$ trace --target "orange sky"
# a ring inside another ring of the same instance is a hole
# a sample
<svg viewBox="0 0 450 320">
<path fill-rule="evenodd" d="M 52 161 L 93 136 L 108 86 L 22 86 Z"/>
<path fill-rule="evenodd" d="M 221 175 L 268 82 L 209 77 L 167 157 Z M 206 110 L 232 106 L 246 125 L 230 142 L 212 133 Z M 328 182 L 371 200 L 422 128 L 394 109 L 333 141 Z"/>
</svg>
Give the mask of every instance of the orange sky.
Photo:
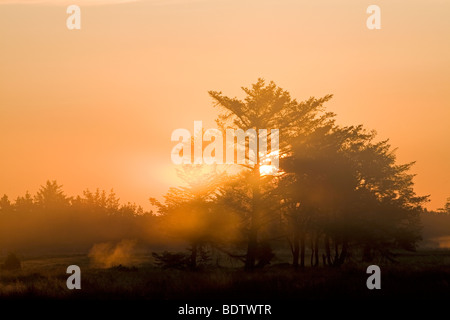
<svg viewBox="0 0 450 320">
<path fill-rule="evenodd" d="M 33 193 L 48 179 L 56 179 L 69 195 L 80 194 L 86 188 L 114 189 L 123 201 L 133 201 L 149 209 L 148 196 L 160 197 L 176 181 L 169 153 L 175 144 L 170 141 L 171 132 L 178 127 L 193 130 L 193 120 L 199 120 L 211 127 L 218 111 L 213 108 L 207 90 L 220 90 L 231 96 L 242 96 L 239 87 L 249 85 L 261 77 L 275 82 L 299 100 L 334 93 L 328 109 L 337 113 L 340 124 L 363 124 L 368 128 L 377 130 L 380 138 L 390 138 L 400 162 L 416 161 L 416 192 L 431 195 L 430 209 L 442 207 L 450 192 L 450 40 L 450 2 L 443 0 L 412 1 L 256 0 L 144 0 L 118 4 L 119 0 L 102 0 L 102 5 L 91 5 L 95 0 L 64 1 L 56 0 L 0 0 L 0 194 L 7 193 L 12 199 L 28 190 Z M 82 29 L 71 31 L 66 28 L 66 5 L 73 3 L 81 4 Z M 371 3 L 381 6 L 382 30 L 366 29 L 366 9 Z"/>
</svg>

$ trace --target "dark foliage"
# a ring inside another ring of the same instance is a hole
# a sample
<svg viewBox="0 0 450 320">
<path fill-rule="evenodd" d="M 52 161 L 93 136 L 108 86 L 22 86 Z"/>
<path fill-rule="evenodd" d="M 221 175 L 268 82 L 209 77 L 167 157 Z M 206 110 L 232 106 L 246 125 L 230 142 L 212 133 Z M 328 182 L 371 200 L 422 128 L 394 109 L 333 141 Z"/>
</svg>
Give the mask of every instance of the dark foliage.
<svg viewBox="0 0 450 320">
<path fill-rule="evenodd" d="M 21 269 L 21 262 L 19 258 L 13 253 L 9 253 L 6 258 L 4 264 L 2 265 L 2 269 L 7 270 L 16 270 Z"/>
</svg>

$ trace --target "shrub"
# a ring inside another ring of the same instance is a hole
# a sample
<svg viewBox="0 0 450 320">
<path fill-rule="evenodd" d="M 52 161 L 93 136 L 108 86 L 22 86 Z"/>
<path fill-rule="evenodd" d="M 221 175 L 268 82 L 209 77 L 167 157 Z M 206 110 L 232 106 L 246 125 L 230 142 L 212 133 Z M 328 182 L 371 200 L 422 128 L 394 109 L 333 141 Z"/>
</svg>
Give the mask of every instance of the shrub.
<svg viewBox="0 0 450 320">
<path fill-rule="evenodd" d="M 9 253 L 2 267 L 5 270 L 16 270 L 21 269 L 21 262 L 19 258 L 13 253 Z"/>
<path fill-rule="evenodd" d="M 164 251 L 164 252 L 160 254 L 153 252 L 152 255 L 153 256 L 155 260 L 155 264 L 163 269 L 187 269 L 189 265 L 189 256 L 183 253 L 173 253 L 166 251 Z"/>
</svg>

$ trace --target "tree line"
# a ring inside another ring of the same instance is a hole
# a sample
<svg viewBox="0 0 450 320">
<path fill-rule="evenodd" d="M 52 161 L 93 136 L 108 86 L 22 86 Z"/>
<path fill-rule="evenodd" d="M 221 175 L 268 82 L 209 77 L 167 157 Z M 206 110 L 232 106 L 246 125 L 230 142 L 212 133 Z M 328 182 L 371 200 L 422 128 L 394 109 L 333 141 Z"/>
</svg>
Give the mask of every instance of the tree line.
<svg viewBox="0 0 450 320">
<path fill-rule="evenodd" d="M 64 193 L 62 186 L 55 181 L 47 181 L 34 196 L 28 192 L 12 201 L 5 194 L 0 200 L 0 250 L 42 254 L 49 253 L 80 253 L 88 251 L 94 243 L 113 241 L 124 239 L 138 239 L 144 243 L 160 243 L 158 239 L 159 231 L 156 225 L 157 218 L 149 211 L 145 211 L 139 206 L 133 203 L 120 204 L 120 200 L 112 189 L 109 193 L 99 189 L 95 191 L 85 190 L 81 196 L 69 197 Z"/>
</svg>

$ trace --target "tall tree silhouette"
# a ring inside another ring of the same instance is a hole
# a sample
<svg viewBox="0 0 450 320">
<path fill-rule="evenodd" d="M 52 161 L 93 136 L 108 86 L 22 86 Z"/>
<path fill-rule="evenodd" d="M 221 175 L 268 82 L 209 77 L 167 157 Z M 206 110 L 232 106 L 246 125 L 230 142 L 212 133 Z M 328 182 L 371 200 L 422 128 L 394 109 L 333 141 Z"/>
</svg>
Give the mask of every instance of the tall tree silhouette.
<svg viewBox="0 0 450 320">
<path fill-rule="evenodd" d="M 259 152 L 259 139 L 260 129 L 278 129 L 280 138 L 280 158 L 285 153 L 289 152 L 290 143 L 291 139 L 305 134 L 328 121 L 332 117 L 332 113 L 323 113 L 323 103 L 330 99 L 331 94 L 319 99 L 311 98 L 303 102 L 298 102 L 290 97 L 289 93 L 279 87 L 273 82 L 266 84 L 263 78 L 259 80 L 249 88 L 242 88 L 246 95 L 244 100 L 224 96 L 222 92 L 212 91 L 208 92 L 214 101 L 214 105 L 221 109 L 221 113 L 216 121 L 223 131 L 228 128 L 247 130 L 252 129 L 256 131 L 256 146 Z M 258 244 L 258 232 L 262 225 L 261 214 L 263 210 L 261 188 L 261 177 L 260 168 L 263 163 L 260 153 L 256 151 L 256 158 L 252 166 L 244 165 L 245 169 L 252 172 L 251 183 L 251 196 L 250 224 L 245 266 L 247 270 L 252 270 L 255 266 Z M 268 132 L 269 140 L 272 132 Z"/>
<path fill-rule="evenodd" d="M 35 197 L 34 201 L 36 205 L 40 208 L 44 210 L 55 210 L 69 205 L 70 200 L 64 193 L 62 189 L 62 185 L 58 185 L 56 181 L 52 181 L 48 180 L 45 185 L 40 188 Z"/>
<path fill-rule="evenodd" d="M 12 211 L 12 205 L 7 195 L 5 194 L 0 200 L 0 212 L 3 213 L 7 213 L 11 211 Z"/>
</svg>

